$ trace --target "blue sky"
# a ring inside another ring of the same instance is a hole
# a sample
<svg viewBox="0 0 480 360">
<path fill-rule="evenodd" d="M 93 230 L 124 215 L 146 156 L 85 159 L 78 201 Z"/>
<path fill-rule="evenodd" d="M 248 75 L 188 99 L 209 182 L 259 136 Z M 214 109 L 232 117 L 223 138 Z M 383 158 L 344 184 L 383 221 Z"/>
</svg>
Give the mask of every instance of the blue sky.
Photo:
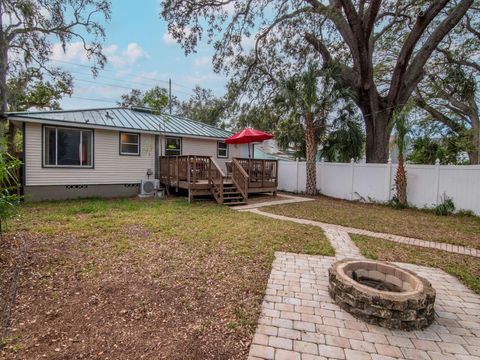
<svg viewBox="0 0 480 360">
<path fill-rule="evenodd" d="M 85 56 L 80 43 L 72 42 L 64 54 L 58 44 L 54 45 L 52 63 L 71 71 L 75 81 L 74 93 L 71 98 L 65 98 L 61 104 L 63 109 L 69 109 L 114 106 L 117 99 L 131 88 L 147 89 L 156 85 L 167 87 L 167 81 L 171 77 L 173 94 L 181 99 L 188 98 L 192 88 L 196 85 L 212 89 L 217 95 L 223 95 L 226 82 L 225 76 L 213 72 L 211 60 L 213 53 L 212 47 L 205 44 L 200 45 L 197 52 L 186 57 L 180 46 L 168 35 L 166 22 L 160 18 L 160 0 L 142 0 L 137 2 L 120 0 L 112 0 L 112 20 L 105 24 L 107 35 L 104 45 L 104 51 L 109 60 L 104 70 L 101 70 L 97 78 L 93 78 L 89 69 L 89 63 Z"/>
</svg>

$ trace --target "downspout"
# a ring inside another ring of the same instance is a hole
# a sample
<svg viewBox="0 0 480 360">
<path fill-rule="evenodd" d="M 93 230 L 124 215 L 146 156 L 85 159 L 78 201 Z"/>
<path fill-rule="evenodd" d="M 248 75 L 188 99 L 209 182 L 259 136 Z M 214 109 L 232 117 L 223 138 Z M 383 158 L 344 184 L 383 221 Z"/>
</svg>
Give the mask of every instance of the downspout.
<svg viewBox="0 0 480 360">
<path fill-rule="evenodd" d="M 154 177 L 155 179 L 159 179 L 160 177 L 160 166 L 159 147 L 160 136 L 155 134 L 155 144 L 154 153 L 155 159 L 154 168 Z"/>
<path fill-rule="evenodd" d="M 22 164 L 22 173 L 21 190 L 21 194 L 24 200 L 25 191 L 26 179 L 26 122 L 22 122 L 22 154 L 21 158 Z"/>
</svg>

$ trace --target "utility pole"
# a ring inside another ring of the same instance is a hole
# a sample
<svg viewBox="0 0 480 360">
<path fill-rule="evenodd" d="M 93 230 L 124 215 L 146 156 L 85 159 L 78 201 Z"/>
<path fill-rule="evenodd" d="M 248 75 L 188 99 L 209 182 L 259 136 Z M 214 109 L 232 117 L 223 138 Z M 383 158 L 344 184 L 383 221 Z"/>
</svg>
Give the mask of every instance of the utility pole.
<svg viewBox="0 0 480 360">
<path fill-rule="evenodd" d="M 169 112 L 171 116 L 172 113 L 172 100 L 171 83 L 171 78 L 169 78 Z"/>
</svg>

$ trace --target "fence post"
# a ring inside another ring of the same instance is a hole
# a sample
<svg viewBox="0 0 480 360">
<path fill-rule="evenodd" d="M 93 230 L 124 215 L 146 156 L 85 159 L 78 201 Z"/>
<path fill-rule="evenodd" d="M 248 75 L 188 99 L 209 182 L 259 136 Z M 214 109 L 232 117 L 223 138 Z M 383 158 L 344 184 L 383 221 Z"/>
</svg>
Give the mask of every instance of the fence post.
<svg viewBox="0 0 480 360">
<path fill-rule="evenodd" d="M 320 161 L 320 193 L 324 193 L 324 179 L 325 165 L 324 167 L 325 162 L 323 156 Z"/>
<path fill-rule="evenodd" d="M 435 188 L 434 186 L 435 193 L 434 191 L 435 197 L 435 205 L 438 205 L 439 203 L 439 191 L 440 173 L 440 160 L 437 158 L 435 162 Z"/>
<path fill-rule="evenodd" d="M 392 161 L 390 157 L 389 158 L 386 167 L 386 172 L 387 170 L 386 177 L 386 202 L 389 202 L 391 198 L 391 190 L 392 170 Z"/>
<path fill-rule="evenodd" d="M 300 192 L 299 191 L 299 181 L 298 176 L 299 178 L 299 160 L 297 157 L 296 164 L 296 193 Z"/>
<path fill-rule="evenodd" d="M 354 200 L 354 171 L 355 163 L 353 158 L 352 157 L 350 161 L 351 167 L 351 185 L 350 200 Z"/>
</svg>

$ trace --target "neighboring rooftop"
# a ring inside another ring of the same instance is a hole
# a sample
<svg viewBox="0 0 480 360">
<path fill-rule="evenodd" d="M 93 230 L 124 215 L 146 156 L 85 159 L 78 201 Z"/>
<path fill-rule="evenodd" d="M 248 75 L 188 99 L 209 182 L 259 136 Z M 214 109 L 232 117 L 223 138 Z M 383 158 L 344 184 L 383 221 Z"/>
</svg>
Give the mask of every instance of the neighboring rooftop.
<svg viewBox="0 0 480 360">
<path fill-rule="evenodd" d="M 19 120 L 38 122 L 48 121 L 65 125 L 90 125 L 90 126 L 116 129 L 122 129 L 160 133 L 206 137 L 221 138 L 227 138 L 233 134 L 229 131 L 196 121 L 177 116 L 162 113 L 158 114 L 154 114 L 149 109 L 141 108 L 130 108 L 115 107 L 111 108 L 76 110 L 65 110 L 49 111 L 15 112 L 7 114 L 14 119 Z"/>
</svg>

